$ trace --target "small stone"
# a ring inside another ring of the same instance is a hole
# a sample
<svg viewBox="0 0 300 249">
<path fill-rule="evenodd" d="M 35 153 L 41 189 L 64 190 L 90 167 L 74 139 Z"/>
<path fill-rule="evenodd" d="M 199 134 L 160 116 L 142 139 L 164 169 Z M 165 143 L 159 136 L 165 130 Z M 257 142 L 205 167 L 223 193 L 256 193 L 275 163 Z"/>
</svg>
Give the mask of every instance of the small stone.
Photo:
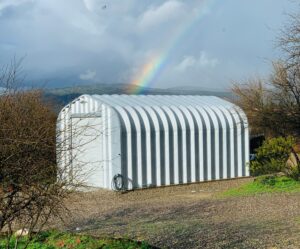
<svg viewBox="0 0 300 249">
<path fill-rule="evenodd" d="M 27 236 L 29 234 L 29 230 L 25 228 L 23 229 L 18 230 L 13 234 L 17 237 L 24 236 Z"/>
</svg>

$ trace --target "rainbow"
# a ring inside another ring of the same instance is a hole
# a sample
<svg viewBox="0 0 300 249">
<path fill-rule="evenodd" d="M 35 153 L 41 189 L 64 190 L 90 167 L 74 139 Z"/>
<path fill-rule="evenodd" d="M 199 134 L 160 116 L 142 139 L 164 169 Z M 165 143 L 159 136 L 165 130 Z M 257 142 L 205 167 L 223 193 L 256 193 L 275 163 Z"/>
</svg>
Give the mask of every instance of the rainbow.
<svg viewBox="0 0 300 249">
<path fill-rule="evenodd" d="M 197 9 L 197 15 L 191 15 L 192 17 L 187 20 L 178 28 L 176 30 L 173 35 L 169 36 L 172 38 L 167 42 L 167 45 L 159 52 L 154 55 L 149 59 L 132 79 L 127 89 L 128 93 L 133 94 L 141 94 L 145 88 L 152 85 L 168 63 L 171 56 L 175 50 L 182 41 L 194 28 L 202 18 L 206 15 L 208 10 L 211 9 L 214 0 L 204 0 L 200 1 L 200 5 Z"/>
</svg>

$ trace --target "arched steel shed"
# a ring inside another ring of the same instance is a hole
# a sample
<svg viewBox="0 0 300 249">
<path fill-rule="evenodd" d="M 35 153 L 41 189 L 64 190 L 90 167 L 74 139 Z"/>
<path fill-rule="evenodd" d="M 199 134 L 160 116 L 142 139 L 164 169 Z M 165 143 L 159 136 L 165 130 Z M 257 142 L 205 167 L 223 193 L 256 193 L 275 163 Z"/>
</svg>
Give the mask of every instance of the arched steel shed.
<svg viewBox="0 0 300 249">
<path fill-rule="evenodd" d="M 84 175 L 86 184 L 90 186 L 111 189 L 116 188 L 116 178 L 124 189 L 131 189 L 225 179 L 249 176 L 249 136 L 247 119 L 243 111 L 235 105 L 220 98 L 211 96 L 119 95 L 82 95 L 63 108 L 58 119 L 58 160 L 60 165 L 69 167 L 71 174 L 76 167 Z"/>
</svg>

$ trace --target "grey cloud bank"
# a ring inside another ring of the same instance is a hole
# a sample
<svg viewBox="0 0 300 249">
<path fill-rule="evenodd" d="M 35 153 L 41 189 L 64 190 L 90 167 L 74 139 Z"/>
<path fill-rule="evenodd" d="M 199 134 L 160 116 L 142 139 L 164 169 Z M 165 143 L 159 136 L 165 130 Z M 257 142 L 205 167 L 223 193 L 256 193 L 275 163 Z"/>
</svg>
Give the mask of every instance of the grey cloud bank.
<svg viewBox="0 0 300 249">
<path fill-rule="evenodd" d="M 278 32 L 287 18 L 285 13 L 292 12 L 298 5 L 288 0 L 263 0 L 245 1 L 233 0 L 223 1 L 171 0 L 167 1 L 107 0 L 0 0 L 0 64 L 7 64 L 13 56 L 19 57 L 26 56 L 23 65 L 28 80 L 34 80 L 42 83 L 50 78 L 49 85 L 62 86 L 73 84 L 97 82 L 102 83 L 129 83 L 135 75 L 139 73 L 151 54 L 161 52 L 167 44 L 173 32 L 199 8 L 205 8 L 205 13 L 173 50 L 166 61 L 165 66 L 157 77 L 153 86 L 162 88 L 183 85 L 217 88 L 228 88 L 231 80 L 244 78 L 254 74 L 266 75 L 270 69 L 270 61 L 279 55 L 274 46 Z"/>
</svg>

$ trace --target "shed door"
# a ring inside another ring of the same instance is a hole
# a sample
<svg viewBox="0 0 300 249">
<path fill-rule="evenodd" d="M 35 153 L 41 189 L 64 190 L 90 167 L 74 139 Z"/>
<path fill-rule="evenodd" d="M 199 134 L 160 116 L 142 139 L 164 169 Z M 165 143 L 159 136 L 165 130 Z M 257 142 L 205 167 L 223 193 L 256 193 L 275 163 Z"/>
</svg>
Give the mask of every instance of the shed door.
<svg viewBox="0 0 300 249">
<path fill-rule="evenodd" d="M 104 187 L 104 174 L 102 150 L 102 132 L 101 117 L 72 117 L 72 147 L 73 175 L 79 179 L 83 182 L 88 186 L 95 187 Z"/>
</svg>

